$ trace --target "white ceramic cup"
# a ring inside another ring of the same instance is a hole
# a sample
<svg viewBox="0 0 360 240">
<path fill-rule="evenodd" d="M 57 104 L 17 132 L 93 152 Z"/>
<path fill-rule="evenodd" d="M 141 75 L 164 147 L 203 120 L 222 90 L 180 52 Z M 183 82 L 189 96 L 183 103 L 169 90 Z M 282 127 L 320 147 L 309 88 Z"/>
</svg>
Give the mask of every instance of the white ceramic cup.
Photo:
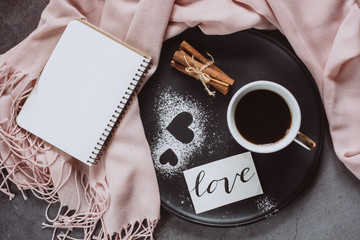
<svg viewBox="0 0 360 240">
<path fill-rule="evenodd" d="M 309 150 L 315 149 L 316 144 L 312 140 L 300 132 L 299 131 L 301 123 L 301 115 L 300 108 L 294 96 L 284 87 L 276 83 L 268 81 L 261 81 L 263 80 L 249 83 L 244 86 L 237 91 L 232 98 L 228 106 L 227 113 L 227 123 L 230 131 L 235 140 L 243 147 L 251 151 L 259 153 L 270 153 L 278 151 L 286 147 L 293 141 L 297 142 L 302 146 Z M 289 128 L 285 136 L 279 140 L 273 143 L 261 144 L 256 144 L 251 142 L 244 138 L 238 130 L 235 121 L 235 111 L 236 107 L 239 102 L 245 95 L 255 90 L 269 90 L 274 92 L 281 96 L 285 101 L 289 108 L 291 116 L 291 123 Z"/>
</svg>

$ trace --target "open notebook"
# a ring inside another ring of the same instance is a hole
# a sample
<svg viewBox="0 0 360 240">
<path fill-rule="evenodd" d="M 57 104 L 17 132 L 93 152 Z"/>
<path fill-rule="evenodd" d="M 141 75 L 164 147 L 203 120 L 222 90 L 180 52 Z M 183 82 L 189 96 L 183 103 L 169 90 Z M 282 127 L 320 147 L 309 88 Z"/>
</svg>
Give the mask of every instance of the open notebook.
<svg viewBox="0 0 360 240">
<path fill-rule="evenodd" d="M 151 59 L 142 53 L 92 25 L 82 20 L 74 20 L 69 23 L 48 61 L 31 93 L 26 101 L 17 118 L 17 123 L 23 128 L 72 156 L 89 165 L 96 163 L 113 127 L 138 84 Z"/>
</svg>

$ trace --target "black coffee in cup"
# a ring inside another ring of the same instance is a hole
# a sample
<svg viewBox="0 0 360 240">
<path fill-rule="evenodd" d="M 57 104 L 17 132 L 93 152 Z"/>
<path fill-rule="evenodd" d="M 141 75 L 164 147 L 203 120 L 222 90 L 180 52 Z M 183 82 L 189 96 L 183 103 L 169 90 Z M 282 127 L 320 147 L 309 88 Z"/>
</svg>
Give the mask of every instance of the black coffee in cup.
<svg viewBox="0 0 360 240">
<path fill-rule="evenodd" d="M 284 99 L 278 94 L 270 90 L 257 89 L 248 93 L 240 99 L 235 109 L 235 123 L 239 132 L 246 140 L 255 144 L 268 144 L 277 142 L 285 136 L 291 125 L 291 114 L 288 106 Z"/>
</svg>

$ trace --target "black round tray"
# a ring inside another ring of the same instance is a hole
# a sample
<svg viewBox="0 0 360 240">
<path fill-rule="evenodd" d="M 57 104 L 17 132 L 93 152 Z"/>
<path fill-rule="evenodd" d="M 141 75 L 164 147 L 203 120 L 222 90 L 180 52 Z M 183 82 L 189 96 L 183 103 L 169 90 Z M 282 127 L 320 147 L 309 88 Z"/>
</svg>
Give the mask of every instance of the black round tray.
<svg viewBox="0 0 360 240">
<path fill-rule="evenodd" d="M 256 30 L 247 30 L 224 36 L 204 35 L 197 27 L 164 42 L 158 69 L 139 94 L 140 111 L 148 141 L 151 149 L 159 186 L 162 204 L 164 208 L 188 220 L 198 223 L 215 226 L 235 226 L 249 223 L 262 219 L 279 210 L 298 194 L 311 175 L 321 152 L 325 120 L 322 102 L 313 78 L 299 59 L 289 50 L 278 42 Z M 257 80 L 267 80 L 279 83 L 292 92 L 300 105 L 302 116 L 301 131 L 317 142 L 317 148 L 313 151 L 309 151 L 294 143 L 282 150 L 275 153 L 267 154 L 252 153 L 264 194 L 221 207 L 199 214 L 195 214 L 183 174 L 184 170 L 247 151 L 234 142 L 226 123 L 226 112 L 228 103 L 237 89 L 248 83 Z M 170 62 L 174 53 L 178 48 L 182 40 L 186 40 L 204 55 L 208 51 L 215 59 L 216 65 L 234 79 L 235 83 L 230 92 L 225 96 L 218 92 L 215 97 L 208 96 L 200 82 L 170 67 Z"/>
</svg>

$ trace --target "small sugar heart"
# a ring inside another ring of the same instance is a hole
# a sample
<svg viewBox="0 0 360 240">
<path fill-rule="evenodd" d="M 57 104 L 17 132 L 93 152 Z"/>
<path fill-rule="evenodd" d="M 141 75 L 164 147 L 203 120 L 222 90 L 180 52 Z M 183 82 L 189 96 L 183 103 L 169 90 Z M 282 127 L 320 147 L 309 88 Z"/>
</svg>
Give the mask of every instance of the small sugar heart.
<svg viewBox="0 0 360 240">
<path fill-rule="evenodd" d="M 189 127 L 193 121 L 193 116 L 188 112 L 181 112 L 176 116 L 166 128 L 176 139 L 185 144 L 189 143 L 193 140 L 194 136 L 194 133 Z"/>
<path fill-rule="evenodd" d="M 166 165 L 168 163 L 172 166 L 176 166 L 178 162 L 178 158 L 176 154 L 174 153 L 172 149 L 168 149 L 161 155 L 159 160 L 161 164 Z"/>
</svg>

